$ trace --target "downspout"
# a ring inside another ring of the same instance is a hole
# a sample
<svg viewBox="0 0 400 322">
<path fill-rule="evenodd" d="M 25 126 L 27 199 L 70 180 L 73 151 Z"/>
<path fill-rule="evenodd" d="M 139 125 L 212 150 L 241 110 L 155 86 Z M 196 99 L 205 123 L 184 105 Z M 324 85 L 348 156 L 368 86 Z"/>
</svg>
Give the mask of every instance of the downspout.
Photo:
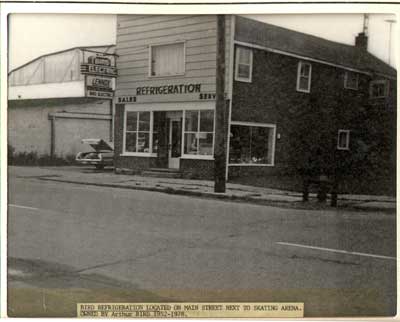
<svg viewBox="0 0 400 322">
<path fill-rule="evenodd" d="M 55 123 L 56 119 L 55 115 L 49 115 L 49 118 L 51 122 L 51 126 L 50 141 L 50 157 L 53 158 L 55 157 Z"/>
</svg>

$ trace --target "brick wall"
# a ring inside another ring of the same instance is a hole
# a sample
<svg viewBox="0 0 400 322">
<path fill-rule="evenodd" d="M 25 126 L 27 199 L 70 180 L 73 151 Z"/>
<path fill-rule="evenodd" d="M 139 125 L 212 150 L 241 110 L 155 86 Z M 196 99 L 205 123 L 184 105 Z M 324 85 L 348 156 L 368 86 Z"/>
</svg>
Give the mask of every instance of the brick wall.
<svg viewBox="0 0 400 322">
<path fill-rule="evenodd" d="M 275 167 L 229 167 L 229 177 L 249 175 L 278 175 L 283 172 L 290 173 L 289 155 L 293 148 L 292 137 L 300 134 L 294 130 L 299 128 L 299 120 L 303 118 L 310 121 L 302 125 L 303 131 L 309 131 L 319 126 L 322 143 L 322 153 L 327 154 L 327 158 L 334 162 L 339 162 L 351 173 L 358 172 L 366 174 L 368 165 L 368 152 L 379 144 L 386 151 L 379 160 L 383 167 L 388 169 L 386 173 L 394 173 L 395 129 L 395 91 L 396 83 L 391 80 L 390 95 L 388 99 L 370 100 L 369 95 L 369 84 L 372 79 L 370 75 L 359 74 L 359 90 L 344 89 L 344 70 L 331 66 L 316 63 L 312 63 L 311 93 L 296 92 L 297 71 L 299 59 L 256 49 L 253 49 L 253 70 L 251 83 L 234 81 L 233 90 L 232 121 L 268 123 L 277 124 L 276 134 L 281 137 L 276 140 L 275 161 Z M 351 131 L 349 151 L 340 151 L 336 150 L 338 129 L 347 129 Z M 386 159 L 393 159 L 389 165 Z"/>
<path fill-rule="evenodd" d="M 180 159 L 180 168 L 185 178 L 198 179 L 202 179 L 213 180 L 214 176 L 214 160 L 186 159 Z"/>
</svg>

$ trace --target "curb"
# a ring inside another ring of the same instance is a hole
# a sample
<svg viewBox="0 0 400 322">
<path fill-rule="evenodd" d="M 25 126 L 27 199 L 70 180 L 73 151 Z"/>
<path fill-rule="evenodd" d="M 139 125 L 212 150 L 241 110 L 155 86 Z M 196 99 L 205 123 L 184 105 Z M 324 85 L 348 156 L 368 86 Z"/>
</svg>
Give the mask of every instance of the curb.
<svg viewBox="0 0 400 322">
<path fill-rule="evenodd" d="M 363 208 L 353 204 L 338 206 L 340 207 L 333 207 L 326 205 L 317 206 L 310 204 L 303 203 L 301 200 L 297 201 L 286 201 L 282 200 L 278 201 L 262 199 L 257 199 L 250 197 L 218 194 L 184 190 L 167 187 L 167 188 L 148 187 L 138 186 L 128 186 L 117 184 L 104 183 L 86 182 L 55 178 L 42 177 L 37 179 L 44 181 L 61 182 L 66 183 L 93 186 L 115 188 L 131 190 L 137 190 L 155 192 L 178 195 L 198 197 L 202 198 L 223 200 L 237 202 L 242 202 L 267 206 L 274 206 L 286 208 L 309 210 L 327 210 L 350 209 L 354 211 L 365 212 L 380 211 L 389 214 L 395 214 L 397 209 L 392 209 L 375 207 Z"/>
</svg>

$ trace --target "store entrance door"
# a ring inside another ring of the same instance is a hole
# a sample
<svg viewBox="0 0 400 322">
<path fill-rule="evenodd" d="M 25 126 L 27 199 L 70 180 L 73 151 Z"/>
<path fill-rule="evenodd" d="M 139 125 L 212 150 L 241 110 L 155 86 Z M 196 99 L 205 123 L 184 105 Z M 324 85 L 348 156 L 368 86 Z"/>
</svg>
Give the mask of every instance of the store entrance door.
<svg viewBox="0 0 400 322">
<path fill-rule="evenodd" d="M 168 149 L 169 147 L 168 156 L 168 168 L 179 169 L 179 162 L 181 155 L 181 148 L 182 148 L 181 144 L 182 140 L 181 141 L 182 133 L 182 118 L 169 118 L 169 136 Z"/>
</svg>

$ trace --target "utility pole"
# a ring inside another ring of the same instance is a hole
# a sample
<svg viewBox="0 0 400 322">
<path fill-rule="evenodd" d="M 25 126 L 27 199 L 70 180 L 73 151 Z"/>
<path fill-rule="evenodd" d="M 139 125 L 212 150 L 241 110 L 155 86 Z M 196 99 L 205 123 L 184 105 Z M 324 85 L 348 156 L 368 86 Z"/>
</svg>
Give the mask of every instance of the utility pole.
<svg viewBox="0 0 400 322">
<path fill-rule="evenodd" d="M 226 129 L 226 112 L 225 89 L 225 15 L 217 15 L 217 56 L 216 79 L 216 103 L 215 112 L 216 116 L 215 118 L 216 122 L 215 127 L 215 136 L 214 159 L 215 159 L 214 176 L 215 181 L 214 186 L 214 192 L 224 193 L 226 189 Z"/>
</svg>

